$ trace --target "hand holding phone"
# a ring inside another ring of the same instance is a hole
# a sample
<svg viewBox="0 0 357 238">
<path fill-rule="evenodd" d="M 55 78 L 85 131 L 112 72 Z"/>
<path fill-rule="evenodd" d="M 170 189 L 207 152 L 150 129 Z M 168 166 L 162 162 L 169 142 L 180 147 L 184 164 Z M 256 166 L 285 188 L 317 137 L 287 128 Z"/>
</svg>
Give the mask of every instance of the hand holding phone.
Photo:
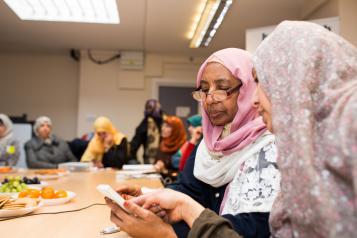
<svg viewBox="0 0 357 238">
<path fill-rule="evenodd" d="M 125 202 L 124 198 L 115 191 L 110 185 L 106 184 L 101 184 L 97 186 L 97 190 L 103 194 L 105 196 L 109 198 L 119 205 L 119 206 L 127 212 L 130 213 L 124 206 L 124 202 Z"/>
</svg>

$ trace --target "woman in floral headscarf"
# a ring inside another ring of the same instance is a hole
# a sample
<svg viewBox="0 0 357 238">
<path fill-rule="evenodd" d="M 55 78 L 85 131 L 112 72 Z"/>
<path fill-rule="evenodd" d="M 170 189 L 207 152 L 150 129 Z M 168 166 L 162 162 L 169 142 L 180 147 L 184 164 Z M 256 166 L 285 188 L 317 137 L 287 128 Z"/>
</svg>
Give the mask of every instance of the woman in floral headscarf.
<svg viewBox="0 0 357 238">
<path fill-rule="evenodd" d="M 318 25 L 305 22 L 283 22 L 276 29 L 259 47 L 255 54 L 255 65 L 261 86 L 266 92 L 272 106 L 272 122 L 279 150 L 278 165 L 282 175 L 281 193 L 274 204 L 270 219 L 273 236 L 286 238 L 295 237 L 306 237 L 310 238 L 325 237 L 356 237 L 357 211 L 357 76 L 357 49 L 342 38 Z"/>
<path fill-rule="evenodd" d="M 116 129 L 108 118 L 104 117 L 98 117 L 94 123 L 95 133 L 81 159 L 81 162 L 93 162 L 95 166 L 100 167 L 106 167 L 121 168 L 128 160 L 128 145 L 127 140 L 125 135 L 116 130 Z"/>
</svg>

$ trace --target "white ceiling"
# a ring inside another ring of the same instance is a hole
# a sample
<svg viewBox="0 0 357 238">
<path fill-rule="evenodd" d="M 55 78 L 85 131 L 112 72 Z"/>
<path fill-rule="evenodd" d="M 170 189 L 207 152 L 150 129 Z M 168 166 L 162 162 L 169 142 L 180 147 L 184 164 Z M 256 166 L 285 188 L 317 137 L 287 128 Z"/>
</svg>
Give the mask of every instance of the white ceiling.
<svg viewBox="0 0 357 238">
<path fill-rule="evenodd" d="M 200 0 L 117 0 L 119 8 L 120 25 L 111 25 L 76 23 L 21 21 L 7 6 L 4 2 L 0 0 L 0 50 L 5 51 L 61 51 L 73 48 L 78 49 L 115 50 L 143 50 L 150 53 L 179 54 L 196 56 L 200 55 L 205 56 L 216 50 L 227 47 L 245 48 L 245 29 L 276 24 L 285 19 L 298 19 L 301 14 L 302 0 L 234 0 L 232 5 L 209 47 L 201 49 L 192 49 L 188 47 L 190 41 L 186 37 Z"/>
</svg>

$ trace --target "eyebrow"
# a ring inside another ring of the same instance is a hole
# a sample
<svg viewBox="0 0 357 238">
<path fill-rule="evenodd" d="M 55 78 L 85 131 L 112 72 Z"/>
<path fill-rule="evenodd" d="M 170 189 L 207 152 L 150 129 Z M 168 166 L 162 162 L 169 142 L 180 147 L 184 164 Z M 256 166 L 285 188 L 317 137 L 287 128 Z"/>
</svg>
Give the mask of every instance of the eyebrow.
<svg viewBox="0 0 357 238">
<path fill-rule="evenodd" d="M 219 84 L 226 83 L 230 83 L 230 80 L 225 78 L 221 78 L 219 79 L 215 79 L 214 82 L 216 85 Z M 201 83 L 208 84 L 209 84 L 204 78 L 203 80 L 202 78 Z"/>
</svg>

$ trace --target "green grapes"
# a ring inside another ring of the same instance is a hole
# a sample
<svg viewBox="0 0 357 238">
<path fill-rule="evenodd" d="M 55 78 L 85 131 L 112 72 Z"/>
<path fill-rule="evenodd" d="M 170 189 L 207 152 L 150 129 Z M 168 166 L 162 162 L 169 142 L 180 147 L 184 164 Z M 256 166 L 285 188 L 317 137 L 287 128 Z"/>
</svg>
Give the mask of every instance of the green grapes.
<svg viewBox="0 0 357 238">
<path fill-rule="evenodd" d="M 26 189 L 27 189 L 27 185 L 24 183 L 22 181 L 21 177 L 17 176 L 18 177 L 6 177 L 5 179 L 6 183 L 3 183 L 1 187 L 0 186 L 0 191 L 1 193 L 5 193 L 20 192 Z"/>
</svg>

